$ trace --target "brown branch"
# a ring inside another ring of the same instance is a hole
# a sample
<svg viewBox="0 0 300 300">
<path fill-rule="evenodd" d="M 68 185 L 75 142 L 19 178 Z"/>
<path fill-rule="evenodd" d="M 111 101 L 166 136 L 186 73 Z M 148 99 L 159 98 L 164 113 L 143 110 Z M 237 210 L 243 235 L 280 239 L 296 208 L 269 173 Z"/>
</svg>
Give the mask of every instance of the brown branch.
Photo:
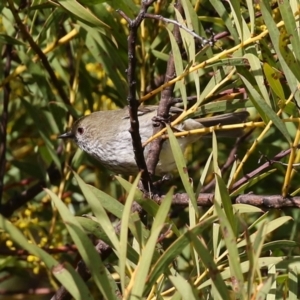
<svg viewBox="0 0 300 300">
<path fill-rule="evenodd" d="M 55 247 L 57 248 L 41 247 L 41 249 L 50 254 L 72 253 L 78 253 L 78 250 L 76 245 L 63 245 L 65 246 Z M 21 249 L 13 250 L 9 249 L 5 248 L 7 249 L 0 249 L 0 255 L 11 256 L 25 257 L 23 258 L 26 259 L 29 253 L 27 250 Z"/>
<path fill-rule="evenodd" d="M 291 149 L 287 149 L 287 150 L 282 151 L 275 156 L 262 165 L 256 169 L 250 172 L 244 176 L 239 180 L 233 184 L 230 190 L 230 192 L 232 192 L 237 189 L 244 184 L 268 168 L 272 165 L 277 162 L 281 159 L 291 153 Z M 298 144 L 297 149 L 300 149 L 300 145 L 299 146 Z"/>
<path fill-rule="evenodd" d="M 7 134 L 8 112 L 8 107 L 10 96 L 11 90 L 9 82 L 8 83 L 4 85 L 4 89 L 3 106 L 2 113 L 0 121 L 0 136 L 1 140 L 0 145 L 0 208 L 2 204 L 2 200 L 4 185 L 4 180 L 6 165 L 6 158 L 7 138 Z M 12 45 L 6 44 L 5 49 L 4 55 L 6 56 L 6 62 L 4 68 L 4 75 L 6 78 L 9 74 L 11 69 L 12 53 Z"/>
<path fill-rule="evenodd" d="M 153 127 L 153 136 L 165 127 L 165 123 L 168 122 L 169 114 L 169 110 L 172 104 L 173 97 L 173 93 L 174 85 L 170 85 L 172 86 L 168 86 L 162 91 L 159 106 L 157 112 L 157 118 L 154 118 Z M 156 138 L 150 145 L 147 160 L 147 166 L 150 174 L 154 176 L 156 166 L 159 160 L 159 156 L 164 139 L 160 138 Z M 173 54 L 171 53 L 168 60 L 166 74 L 164 82 L 165 83 L 175 78 L 176 74 Z M 179 27 L 175 24 L 173 31 L 174 36 L 181 49 L 182 42 L 180 34 Z M 183 14 L 183 9 L 179 0 L 175 5 L 180 13 Z"/>
<path fill-rule="evenodd" d="M 300 208 L 300 196 L 292 197 L 284 197 L 281 195 L 259 195 L 249 193 L 251 194 L 245 194 L 232 198 L 232 204 L 246 204 L 262 208 L 263 209 L 267 209 L 276 208 L 276 209 L 289 207 Z M 197 202 L 198 206 L 205 207 L 210 207 L 213 205 L 214 197 L 214 193 L 201 193 L 198 195 Z M 189 197 L 185 192 L 180 194 L 176 194 L 173 196 L 172 205 L 182 206 L 187 208 L 189 204 Z M 155 197 L 154 201 L 160 204 L 163 200 L 164 196 L 160 197 Z"/>
<path fill-rule="evenodd" d="M 5 217 L 10 217 L 14 211 L 21 207 L 41 192 L 43 191 L 43 188 L 47 186 L 46 182 L 42 180 L 20 194 L 12 197 L 12 198 L 2 205 L 0 213 Z M 247 182 L 252 178 L 265 170 L 275 163 L 276 163 L 282 158 L 286 156 L 290 153 L 291 149 L 286 150 L 282 151 L 262 165 L 253 171 L 247 174 L 233 185 L 230 192 L 232 192 Z M 60 174 L 58 170 L 56 169 L 54 165 L 51 165 L 47 172 L 51 182 L 58 180 Z M 174 194 L 174 205 L 178 204 L 176 199 L 182 198 L 184 194 Z M 163 197 L 156 196 L 155 199 L 159 202 Z M 199 201 L 198 205 L 203 205 Z M 200 194 L 200 197 L 203 197 L 203 194 Z M 296 148 L 300 149 L 300 145 Z M 265 197 L 264 195 L 260 197 Z"/>
<path fill-rule="evenodd" d="M 7 298 L 12 299 L 18 299 L 20 295 L 21 294 L 22 294 L 22 298 L 25 299 L 34 298 L 36 294 L 37 295 L 45 295 L 49 294 L 53 292 L 53 288 L 44 287 L 38 288 L 32 288 L 28 287 L 30 288 L 18 289 L 13 289 L 15 290 L 7 289 L 0 289 L 0 295 L 5 295 L 4 298 L 7 299 Z M 8 279 L 14 276 L 4 276 Z M 35 282 L 32 282 L 32 284 L 35 284 Z M 39 298 L 41 297 L 37 297 L 35 298 Z M 28 296 L 28 297 L 25 296 L 29 295 Z"/>
<path fill-rule="evenodd" d="M 137 165 L 139 169 L 142 173 L 141 178 L 142 185 L 144 191 L 149 191 L 149 188 L 152 189 L 152 182 L 151 177 L 148 171 L 144 156 L 144 150 L 141 139 L 139 131 L 138 108 L 139 102 L 136 98 L 136 77 L 135 73 L 136 69 L 136 54 L 135 50 L 136 46 L 136 42 L 138 38 L 137 32 L 139 27 L 141 23 L 144 19 L 144 15 L 149 7 L 155 1 L 151 0 L 146 1 L 142 1 L 140 12 L 134 20 L 129 19 L 125 14 L 125 13 L 119 10 L 119 14 L 128 22 L 130 30 L 128 40 L 128 60 L 127 79 L 129 87 L 127 100 L 128 104 L 130 120 L 130 127 L 129 131 L 131 135 L 134 154 Z"/>
</svg>

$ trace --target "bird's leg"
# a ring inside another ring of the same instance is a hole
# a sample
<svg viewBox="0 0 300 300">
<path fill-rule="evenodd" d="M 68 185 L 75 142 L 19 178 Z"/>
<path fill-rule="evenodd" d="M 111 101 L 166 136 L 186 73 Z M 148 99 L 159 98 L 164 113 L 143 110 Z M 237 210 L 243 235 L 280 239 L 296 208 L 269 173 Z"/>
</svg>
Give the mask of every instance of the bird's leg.
<svg viewBox="0 0 300 300">
<path fill-rule="evenodd" d="M 170 123 L 171 121 L 171 116 L 168 116 L 167 118 L 159 116 L 154 116 L 152 119 L 153 125 L 154 127 L 158 127 L 161 123 L 165 125 Z"/>
</svg>

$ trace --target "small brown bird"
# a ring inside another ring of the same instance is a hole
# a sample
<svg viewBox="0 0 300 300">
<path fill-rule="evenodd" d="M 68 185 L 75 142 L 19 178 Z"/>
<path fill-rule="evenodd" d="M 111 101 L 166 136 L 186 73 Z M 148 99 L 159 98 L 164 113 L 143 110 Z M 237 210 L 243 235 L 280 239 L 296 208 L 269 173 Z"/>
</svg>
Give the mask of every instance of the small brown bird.
<svg viewBox="0 0 300 300">
<path fill-rule="evenodd" d="M 138 170 L 135 160 L 133 150 L 131 136 L 129 132 L 129 118 L 127 108 L 115 110 L 105 111 L 98 111 L 77 120 L 73 125 L 70 131 L 58 136 L 63 139 L 68 138 L 73 139 L 80 148 L 97 159 L 108 169 L 118 174 L 129 175 L 136 174 Z M 185 131 L 217 125 L 226 125 L 244 122 L 249 114 L 245 111 L 240 112 L 228 113 L 207 118 L 191 119 L 187 119 L 174 127 L 179 131 Z M 157 106 L 145 106 L 139 113 L 140 135 L 143 143 L 152 136 L 152 118 L 157 115 Z M 170 146 L 169 141 L 165 140 L 162 147 L 158 164 L 156 168 L 156 175 L 163 175 L 172 172 L 176 167 Z M 183 152 L 189 144 L 193 143 L 204 135 L 189 135 L 177 139 Z M 218 136 L 231 137 L 239 137 L 242 133 L 241 128 L 218 132 Z M 144 148 L 144 155 L 146 158 L 149 150 L 149 144 Z M 175 108 L 170 111 L 178 115 L 181 111 Z"/>
</svg>

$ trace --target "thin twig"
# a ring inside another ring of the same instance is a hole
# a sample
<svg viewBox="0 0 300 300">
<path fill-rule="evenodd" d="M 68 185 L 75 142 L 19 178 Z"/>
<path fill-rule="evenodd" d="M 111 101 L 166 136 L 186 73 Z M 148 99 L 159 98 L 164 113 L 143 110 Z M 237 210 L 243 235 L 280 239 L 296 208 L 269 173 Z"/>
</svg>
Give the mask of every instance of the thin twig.
<svg viewBox="0 0 300 300">
<path fill-rule="evenodd" d="M 292 197 L 284 197 L 281 195 L 260 195 L 254 194 L 248 193 L 250 194 L 245 194 L 237 196 L 232 198 L 232 204 L 246 204 L 255 206 L 264 209 L 292 207 L 297 208 L 295 207 L 300 207 L 300 196 Z M 197 200 L 197 205 L 201 207 L 212 207 L 214 200 L 214 193 L 199 193 Z M 173 206 L 177 206 L 188 207 L 190 200 L 188 194 L 184 193 L 178 194 L 173 195 L 172 204 Z M 153 200 L 159 204 L 164 200 L 164 196 L 158 196 Z"/>
<path fill-rule="evenodd" d="M 244 184 L 254 177 L 268 168 L 273 164 L 277 162 L 284 157 L 290 154 L 291 150 L 292 149 L 288 149 L 283 151 L 282 151 L 262 165 L 256 169 L 250 172 L 244 176 L 239 180 L 234 183 L 230 190 L 230 192 L 232 192 L 237 189 Z M 300 145 L 298 145 L 297 149 L 300 149 Z"/>
<path fill-rule="evenodd" d="M 0 122 L 0 136 L 1 140 L 0 145 L 0 205 L 1 207 L 4 185 L 4 180 L 6 164 L 6 158 L 7 138 L 7 134 L 8 112 L 8 106 L 10 97 L 11 89 L 9 83 L 7 83 L 4 87 L 3 108 L 1 117 Z M 5 62 L 4 71 L 4 75 L 5 77 L 9 75 L 11 69 L 12 51 L 12 45 L 7 44 L 5 48 L 6 64 Z"/>
<path fill-rule="evenodd" d="M 166 23 L 170 23 L 175 25 L 184 30 L 193 36 L 193 37 L 201 42 L 202 47 L 203 47 L 207 45 L 213 46 L 213 41 L 204 38 L 195 33 L 195 31 L 190 29 L 183 25 L 178 22 L 178 21 L 166 18 L 160 15 L 156 15 L 147 13 L 145 14 L 145 18 L 148 18 L 157 20 L 162 21 Z"/>
</svg>

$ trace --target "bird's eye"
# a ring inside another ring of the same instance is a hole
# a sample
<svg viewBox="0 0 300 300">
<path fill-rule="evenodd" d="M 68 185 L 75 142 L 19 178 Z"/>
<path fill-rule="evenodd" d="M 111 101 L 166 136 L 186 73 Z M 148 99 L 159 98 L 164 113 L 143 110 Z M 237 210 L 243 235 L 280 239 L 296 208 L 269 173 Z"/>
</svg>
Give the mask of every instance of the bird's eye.
<svg viewBox="0 0 300 300">
<path fill-rule="evenodd" d="M 78 127 L 77 130 L 78 134 L 82 135 L 84 133 L 84 129 L 82 127 Z"/>
</svg>

